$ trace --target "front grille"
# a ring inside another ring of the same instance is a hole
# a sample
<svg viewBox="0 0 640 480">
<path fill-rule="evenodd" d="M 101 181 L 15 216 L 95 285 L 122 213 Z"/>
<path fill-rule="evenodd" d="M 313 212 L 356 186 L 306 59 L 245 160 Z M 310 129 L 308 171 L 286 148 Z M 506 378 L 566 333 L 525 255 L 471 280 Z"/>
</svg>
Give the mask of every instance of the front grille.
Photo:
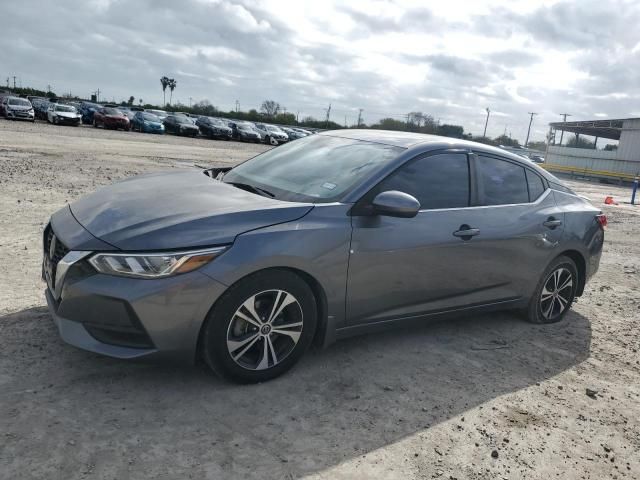
<svg viewBox="0 0 640 480">
<path fill-rule="evenodd" d="M 45 262 L 47 258 L 50 263 L 50 273 L 52 286 L 55 286 L 55 281 L 57 266 L 59 262 L 69 251 L 69 250 L 55 235 L 50 225 L 48 225 L 45 230 L 44 239 L 44 252 Z M 51 249 L 52 243 L 54 243 L 53 250 Z"/>
</svg>

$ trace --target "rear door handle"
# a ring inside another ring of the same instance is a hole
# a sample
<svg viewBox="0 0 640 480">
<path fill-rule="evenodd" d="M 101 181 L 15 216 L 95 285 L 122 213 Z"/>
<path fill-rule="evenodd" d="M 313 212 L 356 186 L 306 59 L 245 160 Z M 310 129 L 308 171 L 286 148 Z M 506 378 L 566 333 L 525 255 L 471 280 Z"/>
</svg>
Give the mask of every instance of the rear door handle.
<svg viewBox="0 0 640 480">
<path fill-rule="evenodd" d="M 551 229 L 555 229 L 557 227 L 562 225 L 562 221 L 554 218 L 555 217 L 550 217 L 542 224 L 546 227 Z"/>
<path fill-rule="evenodd" d="M 476 228 L 472 228 L 465 224 L 460 226 L 460 229 L 452 233 L 455 236 L 461 238 L 464 240 L 468 240 L 477 235 L 480 234 L 480 230 Z"/>
</svg>

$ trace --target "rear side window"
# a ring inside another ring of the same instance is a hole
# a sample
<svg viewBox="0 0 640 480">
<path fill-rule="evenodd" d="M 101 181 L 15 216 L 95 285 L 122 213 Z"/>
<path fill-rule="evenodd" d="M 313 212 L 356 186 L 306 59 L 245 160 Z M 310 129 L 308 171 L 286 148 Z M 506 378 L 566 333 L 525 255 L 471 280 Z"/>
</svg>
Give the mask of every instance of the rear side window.
<svg viewBox="0 0 640 480">
<path fill-rule="evenodd" d="M 467 156 L 463 154 L 439 154 L 418 159 L 403 166 L 380 183 L 375 190 L 376 193 L 391 190 L 397 190 L 415 196 L 421 205 L 421 209 L 461 208 L 469 206 L 469 169 Z"/>
<path fill-rule="evenodd" d="M 543 182 L 540 176 L 530 170 L 526 170 L 526 175 L 529 193 L 529 201 L 533 202 L 539 198 L 545 190 Z"/>
<path fill-rule="evenodd" d="M 518 165 L 507 161 L 485 156 L 479 155 L 476 160 L 476 168 L 478 179 L 478 192 L 480 205 L 496 205 L 528 203 L 529 199 L 527 181 L 524 167 Z"/>
</svg>

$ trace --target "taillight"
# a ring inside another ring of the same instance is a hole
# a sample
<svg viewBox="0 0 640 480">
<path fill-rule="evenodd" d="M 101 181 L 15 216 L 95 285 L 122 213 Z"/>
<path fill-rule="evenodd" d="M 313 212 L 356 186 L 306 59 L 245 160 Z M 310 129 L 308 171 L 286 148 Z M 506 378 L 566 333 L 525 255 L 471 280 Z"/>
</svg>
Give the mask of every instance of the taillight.
<svg viewBox="0 0 640 480">
<path fill-rule="evenodd" d="M 607 218 L 605 214 L 598 214 L 597 216 L 596 214 L 596 219 L 600 225 L 603 229 L 607 226 Z"/>
</svg>

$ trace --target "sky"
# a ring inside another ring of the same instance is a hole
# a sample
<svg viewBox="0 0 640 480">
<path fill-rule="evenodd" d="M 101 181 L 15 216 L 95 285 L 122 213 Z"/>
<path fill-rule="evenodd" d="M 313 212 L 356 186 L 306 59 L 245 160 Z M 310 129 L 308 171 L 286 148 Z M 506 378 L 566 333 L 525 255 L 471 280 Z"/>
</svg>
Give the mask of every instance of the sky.
<svg viewBox="0 0 640 480">
<path fill-rule="evenodd" d="M 640 0 L 625 0 L 393 1 L 265 0 L 23 0 L 3 4 L 0 50 L 0 81 L 18 84 L 86 97 L 99 88 L 102 99 L 120 101 L 131 96 L 155 104 L 162 104 L 161 76 L 165 75 L 178 81 L 172 99 L 187 104 L 205 99 L 222 110 L 234 109 L 237 100 L 242 110 L 259 109 L 263 100 L 273 99 L 301 118 L 311 115 L 322 119 L 330 103 L 332 121 L 354 125 L 360 108 L 367 124 L 389 116 L 402 120 L 412 110 L 429 114 L 441 122 L 462 125 L 467 132 L 482 136 L 488 107 L 491 112 L 486 136 L 495 137 L 505 132 L 524 142 L 531 112 L 536 112 L 530 139 L 544 140 L 549 122 L 561 120 L 560 113 L 571 113 L 571 120 L 640 117 Z"/>
</svg>

